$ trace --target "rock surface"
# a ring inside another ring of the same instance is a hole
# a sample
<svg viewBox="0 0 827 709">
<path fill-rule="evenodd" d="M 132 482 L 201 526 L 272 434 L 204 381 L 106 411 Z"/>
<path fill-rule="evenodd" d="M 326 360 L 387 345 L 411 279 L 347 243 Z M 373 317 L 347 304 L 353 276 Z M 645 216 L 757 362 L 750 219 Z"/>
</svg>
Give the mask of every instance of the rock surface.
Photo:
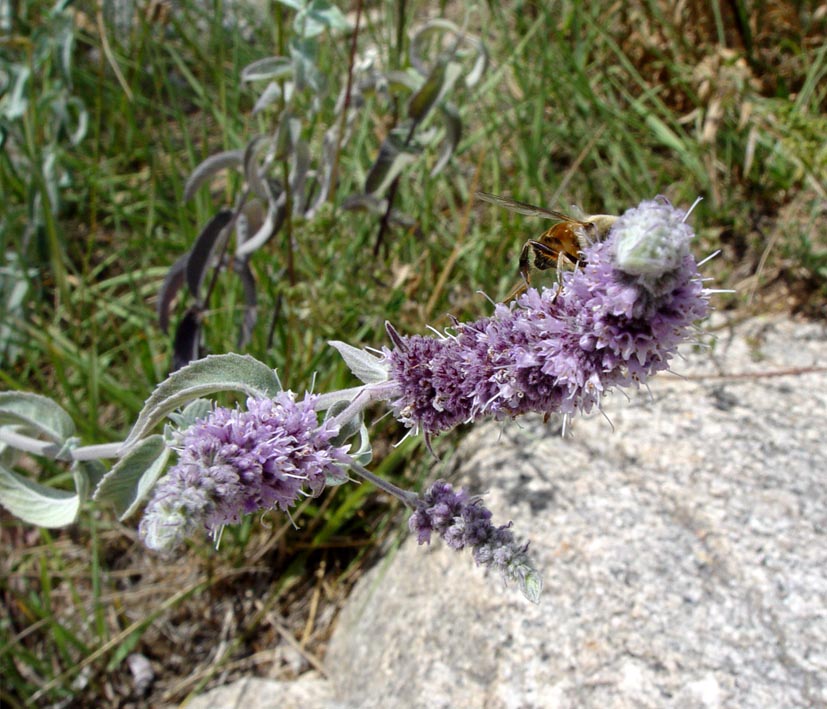
<svg viewBox="0 0 827 709">
<path fill-rule="evenodd" d="M 431 548 L 419 548 L 412 538 L 360 581 L 341 616 L 326 657 L 331 693 L 303 706 L 348 709 L 376 707 L 482 707 L 493 709 L 544 707 L 827 707 L 827 372 L 811 370 L 826 364 L 827 331 L 822 325 L 759 318 L 722 333 L 713 349 L 688 353 L 672 367 L 685 379 L 665 374 L 654 379 L 649 392 L 632 393 L 630 401 L 616 394 L 603 403 L 607 415 L 575 420 L 571 439 L 536 420 L 478 426 L 464 439 L 456 458 L 461 462 L 452 481 L 482 493 L 499 524 L 513 519 L 515 533 L 531 541 L 532 558 L 546 580 L 540 604 L 532 605 L 515 589 L 475 567 L 468 553 L 458 555 L 436 539 Z"/>
</svg>

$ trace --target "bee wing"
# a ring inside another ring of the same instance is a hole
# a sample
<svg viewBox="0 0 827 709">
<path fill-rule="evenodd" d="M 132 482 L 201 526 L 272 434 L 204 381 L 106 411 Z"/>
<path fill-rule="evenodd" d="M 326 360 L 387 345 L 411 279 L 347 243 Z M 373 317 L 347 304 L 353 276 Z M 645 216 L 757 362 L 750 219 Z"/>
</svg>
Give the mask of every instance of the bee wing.
<svg viewBox="0 0 827 709">
<path fill-rule="evenodd" d="M 477 199 L 491 203 L 517 213 L 528 216 L 533 216 L 561 221 L 577 221 L 565 214 L 554 210 L 547 209 L 512 199 L 508 197 L 495 195 L 487 192 L 479 191 L 475 193 Z"/>
</svg>

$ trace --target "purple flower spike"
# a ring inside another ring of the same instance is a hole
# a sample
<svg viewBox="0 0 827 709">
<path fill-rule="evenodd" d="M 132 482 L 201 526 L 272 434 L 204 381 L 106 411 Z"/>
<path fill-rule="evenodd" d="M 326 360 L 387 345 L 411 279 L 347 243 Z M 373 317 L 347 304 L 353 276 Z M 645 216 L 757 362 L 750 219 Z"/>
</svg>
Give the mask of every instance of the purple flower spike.
<svg viewBox="0 0 827 709">
<path fill-rule="evenodd" d="M 513 304 L 497 306 L 492 317 L 454 327 L 457 334 L 443 337 L 397 336 L 394 350 L 384 350 L 392 380 L 402 394 L 392 403 L 397 419 L 429 436 L 484 416 L 513 417 L 529 412 L 573 414 L 599 407 L 604 392 L 617 385 L 640 385 L 656 372 L 666 369 L 679 344 L 693 334 L 693 323 L 708 314 L 708 293 L 702 286 L 696 263 L 687 246 L 693 234 L 682 213 L 662 199 L 643 202 L 620 217 L 605 240 L 583 250 L 585 265 L 574 271 L 561 274 L 561 288 L 528 291 Z"/>
<path fill-rule="evenodd" d="M 525 595 L 534 602 L 538 601 L 542 586 L 541 579 L 528 558 L 527 545 L 519 544 L 510 529 L 510 525 L 495 527 L 491 522 L 492 513 L 482 503 L 480 497 L 472 497 L 464 490 L 455 491 L 451 485 L 444 481 L 437 481 L 421 496 L 409 521 L 409 528 L 417 537 L 419 544 L 430 543 L 432 533 L 439 534 L 452 549 L 460 550 L 466 547 L 472 547 L 474 558 L 477 564 L 496 567 L 506 581 L 516 581 Z"/>
<path fill-rule="evenodd" d="M 339 430 L 327 422 L 319 424 L 313 404 L 315 397 L 309 395 L 297 403 L 292 392 L 282 392 L 274 400 L 248 398 L 246 411 L 219 407 L 179 435 L 181 448 L 178 462 L 157 485 L 140 524 L 140 533 L 148 548 L 169 552 L 201 528 L 214 533 L 226 524 L 237 522 L 246 514 L 275 507 L 286 510 L 293 506 L 302 492 L 316 496 L 321 492 L 329 478 L 341 480 L 346 476 L 337 463 L 347 464 L 346 448 L 335 448 L 329 443 Z"/>
</svg>

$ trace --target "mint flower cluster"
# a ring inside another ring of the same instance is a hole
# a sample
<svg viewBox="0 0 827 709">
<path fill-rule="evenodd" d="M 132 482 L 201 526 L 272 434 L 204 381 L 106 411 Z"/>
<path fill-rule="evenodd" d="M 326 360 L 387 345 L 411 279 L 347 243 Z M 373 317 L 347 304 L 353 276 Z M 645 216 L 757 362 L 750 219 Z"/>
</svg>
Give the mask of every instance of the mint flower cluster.
<svg viewBox="0 0 827 709">
<path fill-rule="evenodd" d="M 480 496 L 472 496 L 462 488 L 456 492 L 451 484 L 440 480 L 431 485 L 415 504 L 415 509 L 409 520 L 409 530 L 416 535 L 419 544 L 430 543 L 431 536 L 434 531 L 452 548 L 458 551 L 470 546 L 477 564 L 496 568 L 506 580 L 515 580 L 524 588 L 539 584 L 539 578 L 528 557 L 528 545 L 519 543 L 510 528 L 511 524 L 496 527 L 491 523 L 492 513 L 482 504 Z"/>
<path fill-rule="evenodd" d="M 273 399 L 247 399 L 247 411 L 219 407 L 178 435 L 179 461 L 157 485 L 140 525 L 140 534 L 147 546 L 155 550 L 170 551 L 200 528 L 215 534 L 226 524 L 237 523 L 243 515 L 277 507 L 287 512 L 303 494 L 318 495 L 329 481 L 343 482 L 346 477 L 343 468 L 349 461 L 344 449 L 330 443 L 339 430 L 328 422 L 318 424 L 313 395 L 297 402 L 291 392 L 282 392 Z"/>
<path fill-rule="evenodd" d="M 389 378 L 398 384 L 399 394 L 392 404 L 396 417 L 428 437 L 485 416 L 514 417 L 528 412 L 574 414 L 600 405 L 603 394 L 613 386 L 640 385 L 656 372 L 666 369 L 679 344 L 692 332 L 693 323 L 708 313 L 708 297 L 688 247 L 693 232 L 683 221 L 683 214 L 664 201 L 648 201 L 620 216 L 605 242 L 595 243 L 583 251 L 585 266 L 562 274 L 560 288 L 529 290 L 511 305 L 497 305 L 493 316 L 470 323 L 456 323 L 452 333 L 442 337 L 402 336 L 388 328 L 395 347 L 383 351 L 389 366 Z"/>
</svg>

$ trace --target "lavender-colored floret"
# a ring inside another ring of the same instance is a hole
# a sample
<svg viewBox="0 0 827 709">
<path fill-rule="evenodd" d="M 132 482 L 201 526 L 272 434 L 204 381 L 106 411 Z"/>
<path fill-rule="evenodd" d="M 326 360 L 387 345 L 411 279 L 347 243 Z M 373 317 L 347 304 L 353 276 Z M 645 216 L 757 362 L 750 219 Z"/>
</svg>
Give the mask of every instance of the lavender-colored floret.
<svg viewBox="0 0 827 709">
<path fill-rule="evenodd" d="M 276 507 L 286 510 L 293 506 L 302 493 L 316 495 L 322 491 L 329 477 L 341 479 L 345 475 L 337 463 L 346 463 L 345 448 L 335 448 L 330 442 L 337 432 L 337 428 L 318 422 L 311 395 L 298 403 L 291 392 L 282 392 L 274 399 L 247 399 L 247 411 L 219 407 L 180 435 L 180 453 L 178 462 L 157 485 L 140 524 L 140 532 L 147 546 L 154 549 L 171 550 L 187 537 L 201 529 L 214 532 L 226 524 L 238 522 L 243 515 Z"/>
</svg>

